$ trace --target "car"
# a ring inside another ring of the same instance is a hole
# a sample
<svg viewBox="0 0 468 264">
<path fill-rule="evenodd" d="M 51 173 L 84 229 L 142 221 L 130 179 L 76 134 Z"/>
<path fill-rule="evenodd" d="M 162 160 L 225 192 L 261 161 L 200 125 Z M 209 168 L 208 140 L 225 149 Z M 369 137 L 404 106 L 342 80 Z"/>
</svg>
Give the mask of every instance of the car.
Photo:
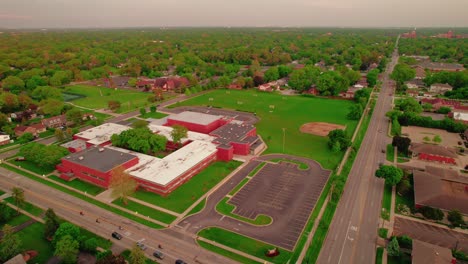
<svg viewBox="0 0 468 264">
<path fill-rule="evenodd" d="M 19 156 L 15 158 L 15 161 L 26 161 L 26 158 L 21 156 Z"/>
<path fill-rule="evenodd" d="M 175 264 L 188 264 L 186 262 L 180 259 L 179 259 L 175 261 Z"/>
<path fill-rule="evenodd" d="M 141 242 L 137 241 L 136 244 L 139 248 L 140 246 L 140 249 L 145 250 L 146 250 L 147 247 Z"/>
<path fill-rule="evenodd" d="M 154 251 L 153 256 L 159 259 L 164 259 L 164 254 L 162 252 L 158 251 Z"/>
<path fill-rule="evenodd" d="M 382 153 L 386 153 L 386 152 L 383 148 L 381 151 Z"/>
<path fill-rule="evenodd" d="M 112 235 L 112 237 L 118 240 L 120 240 L 124 237 L 122 235 L 116 232 L 113 232 Z"/>
</svg>

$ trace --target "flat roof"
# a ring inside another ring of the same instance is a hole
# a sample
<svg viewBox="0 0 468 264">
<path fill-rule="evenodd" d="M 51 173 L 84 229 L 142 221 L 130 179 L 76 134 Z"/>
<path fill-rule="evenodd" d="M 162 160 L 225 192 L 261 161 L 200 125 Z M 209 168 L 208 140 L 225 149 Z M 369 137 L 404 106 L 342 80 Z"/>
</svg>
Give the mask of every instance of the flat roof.
<svg viewBox="0 0 468 264">
<path fill-rule="evenodd" d="M 198 124 L 202 125 L 206 125 L 210 124 L 219 119 L 223 118 L 222 116 L 206 114 L 205 113 L 193 112 L 189 111 L 185 111 L 178 114 L 175 114 L 168 116 L 168 119 L 172 120 L 185 122 Z"/>
<path fill-rule="evenodd" d="M 113 123 L 105 123 L 105 124 L 86 130 L 75 135 L 85 140 L 89 143 L 94 145 L 98 145 L 105 142 L 110 140 L 111 136 L 114 134 L 119 134 L 124 131 L 130 129 L 131 127 L 119 124 Z"/>
<path fill-rule="evenodd" d="M 247 124 L 229 123 L 211 132 L 209 135 L 216 136 L 214 142 L 220 143 L 221 145 L 228 144 L 231 142 L 247 143 L 252 144 L 255 140 L 252 139 L 246 140 L 246 136 L 248 132 L 249 132 L 255 128 L 253 125 Z"/>
<path fill-rule="evenodd" d="M 188 131 L 187 133 L 187 137 L 181 139 L 181 143 L 184 143 L 188 141 L 193 141 L 197 140 L 201 141 L 212 142 L 215 138 L 215 137 L 205 134 L 196 132 Z M 172 127 L 157 125 L 153 123 L 149 123 L 148 127 L 152 132 L 166 137 L 169 141 L 172 141 L 171 133 L 173 129 Z"/>
<path fill-rule="evenodd" d="M 62 159 L 84 166 L 105 173 L 133 159 L 137 157 L 137 156 L 127 153 L 113 149 L 105 147 L 99 147 L 95 146 L 84 150 L 67 156 Z"/>
<path fill-rule="evenodd" d="M 66 148 L 81 148 L 85 149 L 86 147 L 86 143 L 85 141 L 80 139 L 76 139 L 66 143 L 59 145 Z"/>
<path fill-rule="evenodd" d="M 217 151 L 216 147 L 213 143 L 202 141 L 193 141 L 182 148 L 161 159 L 154 157 L 142 154 L 143 156 L 138 155 L 140 162 L 126 171 L 132 176 L 160 185 L 165 186 L 186 172 L 192 169 L 196 165 Z"/>
</svg>

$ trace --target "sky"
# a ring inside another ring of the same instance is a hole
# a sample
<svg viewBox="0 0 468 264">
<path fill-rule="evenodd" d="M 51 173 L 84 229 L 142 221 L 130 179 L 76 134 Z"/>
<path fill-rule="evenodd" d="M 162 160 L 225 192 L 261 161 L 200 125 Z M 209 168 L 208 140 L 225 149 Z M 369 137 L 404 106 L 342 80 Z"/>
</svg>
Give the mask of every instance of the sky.
<svg viewBox="0 0 468 264">
<path fill-rule="evenodd" d="M 205 26 L 216 27 L 267 27 L 271 26 L 286 27 L 468 27 L 468 0 L 164 0 L 0 0 L 0 28 L 97 28 L 120 27 L 173 27 L 184 26 L 201 27 Z"/>
</svg>

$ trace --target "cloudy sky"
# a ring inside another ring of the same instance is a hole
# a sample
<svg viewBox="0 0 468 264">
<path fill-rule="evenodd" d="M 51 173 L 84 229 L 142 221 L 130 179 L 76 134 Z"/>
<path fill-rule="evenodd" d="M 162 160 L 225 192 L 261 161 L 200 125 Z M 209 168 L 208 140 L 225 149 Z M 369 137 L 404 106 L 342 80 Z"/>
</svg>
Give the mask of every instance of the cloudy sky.
<svg viewBox="0 0 468 264">
<path fill-rule="evenodd" d="M 24 28 L 129 27 L 152 26 L 156 27 L 171 26 L 299 26 L 322 27 L 326 26 L 339 27 L 451 27 L 468 26 L 468 0 L 0 0 L 0 28 Z"/>
</svg>

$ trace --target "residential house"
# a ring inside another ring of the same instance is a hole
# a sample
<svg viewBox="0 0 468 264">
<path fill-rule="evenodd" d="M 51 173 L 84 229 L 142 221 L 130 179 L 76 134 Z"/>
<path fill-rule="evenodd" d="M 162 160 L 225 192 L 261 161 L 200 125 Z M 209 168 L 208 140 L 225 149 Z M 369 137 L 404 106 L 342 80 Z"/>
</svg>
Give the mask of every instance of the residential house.
<svg viewBox="0 0 468 264">
<path fill-rule="evenodd" d="M 424 88 L 424 84 L 422 80 L 420 79 L 413 79 L 413 80 L 406 82 L 405 81 L 405 85 L 409 88 L 407 89 L 415 89 Z"/>
<path fill-rule="evenodd" d="M 415 79 L 421 80 L 425 78 L 426 76 L 425 70 L 424 68 L 420 66 L 415 66 L 417 67 L 414 67 L 416 73 L 415 75 Z"/>
<path fill-rule="evenodd" d="M 347 91 L 340 92 L 339 95 L 341 97 L 348 99 L 353 99 L 356 91 L 360 90 L 363 88 L 355 87 L 349 87 L 347 90 Z"/>
<path fill-rule="evenodd" d="M 38 133 L 42 133 L 46 131 L 46 126 L 41 123 L 35 123 L 37 124 L 32 124 L 29 126 L 35 128 L 37 133 L 40 134 Z"/>
<path fill-rule="evenodd" d="M 416 98 L 420 96 L 420 91 L 413 89 L 409 90 L 407 92 L 408 95 L 414 98 Z"/>
<path fill-rule="evenodd" d="M 306 94 L 315 95 L 315 96 L 319 95 L 319 92 L 315 85 L 313 85 L 307 90 L 303 92 Z"/>
<path fill-rule="evenodd" d="M 401 38 L 416 38 L 417 36 L 416 32 L 414 29 L 413 31 L 404 33 L 401 36 Z"/>
<path fill-rule="evenodd" d="M 0 145 L 5 145 L 10 143 L 10 137 L 9 135 L 1 134 L 0 135 Z"/>
<path fill-rule="evenodd" d="M 464 112 L 468 112 L 468 105 L 463 104 L 461 101 L 448 99 L 434 98 L 436 99 L 423 99 L 422 98 L 421 103 L 427 103 L 431 104 L 433 109 L 437 110 L 441 107 L 446 107 L 450 108 L 454 111 Z"/>
<path fill-rule="evenodd" d="M 156 89 L 160 88 L 164 91 L 173 91 L 180 88 L 189 86 L 190 84 L 189 80 L 187 78 L 183 77 L 164 77 L 160 78 L 157 78 L 154 82 L 152 89 Z"/>
<path fill-rule="evenodd" d="M 263 84 L 259 86 L 258 85 L 258 90 L 261 91 L 266 91 L 270 92 L 274 91 L 279 90 L 280 86 L 276 81 L 272 82 L 271 82 Z"/>
<path fill-rule="evenodd" d="M 452 89 L 453 89 L 451 85 L 447 84 L 437 83 L 435 83 L 431 85 L 429 91 L 433 93 L 442 94 L 448 91 L 452 91 Z"/>
<path fill-rule="evenodd" d="M 26 133 L 30 133 L 35 137 L 39 136 L 38 135 L 37 129 L 33 127 L 29 126 L 16 126 L 14 130 L 16 136 L 19 137 Z"/>
<path fill-rule="evenodd" d="M 82 120 L 84 121 L 89 120 L 94 120 L 97 118 L 91 113 L 84 113 L 82 116 Z"/>
<path fill-rule="evenodd" d="M 361 85 L 359 86 L 366 88 L 364 87 L 368 87 L 367 77 L 365 76 L 361 76 L 360 81 L 359 79 L 355 86 L 356 88 L 356 85 Z"/>
<path fill-rule="evenodd" d="M 468 113 L 466 112 L 462 112 L 456 111 L 452 113 L 451 112 L 450 116 L 453 117 L 454 120 L 456 120 L 464 122 L 468 122 Z"/>
<path fill-rule="evenodd" d="M 431 244 L 414 239 L 412 241 L 412 249 L 411 254 L 412 260 L 412 264 L 456 264 L 456 259 L 452 256 L 452 252 L 450 249 Z"/>
<path fill-rule="evenodd" d="M 461 175 L 455 170 L 427 166 L 425 171 L 413 170 L 414 190 L 414 199 L 416 208 L 419 208 L 423 206 L 428 206 L 448 211 L 453 210 L 458 210 L 464 214 L 468 214 L 468 178 Z"/>
<path fill-rule="evenodd" d="M 426 61 L 424 61 L 419 63 L 419 66 L 423 68 L 433 72 L 444 71 L 452 71 L 450 72 L 462 71 L 465 69 L 464 68 L 462 64 L 450 63 L 445 63 Z"/>
<path fill-rule="evenodd" d="M 422 160 L 430 161 L 434 161 L 446 164 L 451 164 L 455 165 L 457 162 L 458 155 L 455 149 L 447 147 L 436 145 L 420 143 L 412 143 L 409 149 L 412 153 L 412 156 Z"/>
<path fill-rule="evenodd" d="M 234 84 L 230 84 L 228 87 L 228 89 L 232 89 L 241 90 L 242 88 L 242 86 L 236 83 L 232 83 Z"/>
<path fill-rule="evenodd" d="M 63 114 L 63 115 L 56 116 L 44 119 L 41 121 L 43 125 L 45 125 L 46 128 L 57 128 L 62 126 L 62 127 L 67 125 L 67 120 L 66 115 Z"/>
</svg>

